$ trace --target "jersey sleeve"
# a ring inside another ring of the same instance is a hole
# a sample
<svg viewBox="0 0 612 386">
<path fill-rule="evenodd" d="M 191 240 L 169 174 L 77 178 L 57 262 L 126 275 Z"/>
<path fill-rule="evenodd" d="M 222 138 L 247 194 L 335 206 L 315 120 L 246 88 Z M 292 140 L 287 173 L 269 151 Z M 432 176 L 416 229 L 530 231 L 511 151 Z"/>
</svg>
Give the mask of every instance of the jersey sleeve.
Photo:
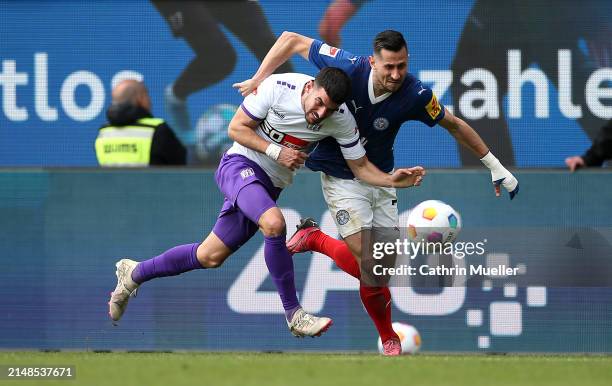
<svg viewBox="0 0 612 386">
<path fill-rule="evenodd" d="M 335 124 L 334 131 L 332 135 L 336 140 L 341 150 L 343 157 L 347 160 L 356 160 L 366 155 L 366 152 L 360 140 L 359 131 L 355 120 L 348 110 L 345 104 L 340 109 L 335 120 Z"/>
<path fill-rule="evenodd" d="M 274 94 L 275 88 L 273 80 L 269 76 L 261 83 L 257 89 L 257 94 L 252 93 L 246 97 L 240 107 L 248 116 L 254 120 L 259 121 L 263 120 L 266 116 L 270 107 L 274 104 Z"/>
<path fill-rule="evenodd" d="M 362 58 L 342 49 L 330 46 L 323 42 L 318 40 L 314 40 L 310 48 L 309 55 L 309 61 L 315 65 L 320 69 L 327 67 L 336 67 L 341 69 L 350 75 L 353 71 L 357 70 L 357 66 Z"/>
<path fill-rule="evenodd" d="M 419 80 L 416 85 L 415 92 L 417 97 L 412 110 L 413 114 L 412 118 L 420 121 L 431 127 L 435 126 L 438 122 L 444 118 L 445 112 L 445 108 L 438 100 L 436 96 L 430 88 L 423 86 Z"/>
</svg>

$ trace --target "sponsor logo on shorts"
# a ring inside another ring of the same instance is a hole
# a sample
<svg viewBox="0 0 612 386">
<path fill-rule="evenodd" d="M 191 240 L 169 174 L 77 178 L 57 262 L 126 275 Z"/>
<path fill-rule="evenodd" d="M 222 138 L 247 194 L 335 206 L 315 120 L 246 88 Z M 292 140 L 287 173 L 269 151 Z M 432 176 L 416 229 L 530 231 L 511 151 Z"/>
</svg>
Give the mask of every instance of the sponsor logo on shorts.
<svg viewBox="0 0 612 386">
<path fill-rule="evenodd" d="M 349 215 L 348 211 L 344 210 L 339 210 L 336 214 L 336 219 L 339 225 L 344 225 L 348 223 L 350 219 L 350 215 Z"/>
<path fill-rule="evenodd" d="M 251 168 L 247 168 L 240 171 L 240 174 L 243 180 L 255 175 L 254 170 Z"/>
<path fill-rule="evenodd" d="M 428 104 L 426 106 L 426 110 L 429 115 L 432 119 L 436 119 L 436 117 L 440 114 L 441 110 L 441 107 L 435 95 L 436 94 L 432 94 L 432 98 Z"/>
<path fill-rule="evenodd" d="M 336 57 L 339 50 L 338 48 L 330 46 L 326 44 L 323 44 L 320 48 L 319 52 L 322 56 L 323 55 L 335 58 Z"/>
<path fill-rule="evenodd" d="M 373 123 L 373 127 L 377 130 L 382 131 L 388 128 L 389 124 L 389 122 L 386 118 L 382 117 L 378 117 L 380 118 L 376 118 Z"/>
</svg>

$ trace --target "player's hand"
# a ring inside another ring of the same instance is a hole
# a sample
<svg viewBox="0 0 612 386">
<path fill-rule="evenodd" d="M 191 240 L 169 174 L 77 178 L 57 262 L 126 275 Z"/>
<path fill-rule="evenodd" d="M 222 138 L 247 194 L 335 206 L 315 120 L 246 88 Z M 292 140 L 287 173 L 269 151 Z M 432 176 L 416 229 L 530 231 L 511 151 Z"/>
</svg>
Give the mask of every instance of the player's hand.
<svg viewBox="0 0 612 386">
<path fill-rule="evenodd" d="M 519 190 L 519 186 L 518 181 L 505 167 L 501 166 L 501 168 L 495 170 L 491 170 L 492 180 L 494 187 L 496 196 L 498 197 L 501 196 L 501 185 L 509 192 L 509 196 L 511 200 L 518 194 Z"/>
<path fill-rule="evenodd" d="M 251 94 L 252 92 L 255 96 L 257 93 L 257 87 L 259 86 L 259 82 L 258 82 L 252 78 L 251 78 L 242 82 L 236 83 L 235 83 L 231 86 L 236 89 L 240 92 L 243 97 L 245 97 Z"/>
<path fill-rule="evenodd" d="M 519 193 L 519 187 L 518 180 L 506 169 L 496 157 L 489 151 L 481 160 L 486 167 L 490 169 L 493 185 L 494 185 L 495 193 L 497 197 L 501 196 L 501 185 L 509 192 L 509 196 L 511 200 Z"/>
<path fill-rule="evenodd" d="M 307 158 L 308 157 L 306 153 L 293 149 L 283 147 L 278 157 L 277 162 L 293 171 L 303 166 Z"/>
<path fill-rule="evenodd" d="M 573 156 L 565 159 L 565 163 L 568 167 L 571 172 L 573 172 L 577 169 L 585 166 L 585 163 L 583 158 L 579 156 Z"/>
<path fill-rule="evenodd" d="M 412 186 L 419 186 L 421 183 L 426 173 L 424 168 L 420 166 L 409 168 L 401 168 L 397 169 L 393 172 L 391 176 L 393 187 L 398 188 L 404 188 Z"/>
</svg>

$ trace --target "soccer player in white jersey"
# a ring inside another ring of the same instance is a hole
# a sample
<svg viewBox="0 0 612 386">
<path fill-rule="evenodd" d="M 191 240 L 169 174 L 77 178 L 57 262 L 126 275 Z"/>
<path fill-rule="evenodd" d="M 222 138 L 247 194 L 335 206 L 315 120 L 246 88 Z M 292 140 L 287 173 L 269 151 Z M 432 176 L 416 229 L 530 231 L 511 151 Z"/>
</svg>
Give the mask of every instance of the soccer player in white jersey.
<svg viewBox="0 0 612 386">
<path fill-rule="evenodd" d="M 474 129 L 448 111 L 437 99 L 433 92 L 408 71 L 408 53 L 406 43 L 401 33 L 389 30 L 378 34 L 374 40 L 372 56 L 360 56 L 295 33 L 284 32 L 271 49 L 253 78 L 234 85 L 244 95 L 248 95 L 275 69 L 295 54 L 299 54 L 319 68 L 331 66 L 343 69 L 351 78 L 352 94 L 347 104 L 355 118 L 370 161 L 383 171 L 388 172 L 394 168 L 393 148 L 396 135 L 404 121 L 418 120 L 430 126 L 441 125 L 460 143 L 470 149 L 490 169 L 497 196 L 502 186 L 509 192 L 511 200 L 518 191 L 518 181 L 495 157 Z M 289 250 L 295 253 L 311 250 L 330 256 L 340 268 L 359 279 L 362 273 L 356 260 L 361 260 L 363 232 L 375 227 L 390 228 L 398 226 L 397 198 L 394 189 L 374 187 L 354 175 L 340 156 L 338 146 L 324 139 L 309 156 L 306 166 L 313 170 L 322 172 L 323 194 L 345 244 L 322 233 L 311 218 L 304 221 L 288 242 Z M 360 295 L 365 308 L 375 324 L 383 343 L 385 355 L 398 355 L 402 352 L 399 340 L 391 325 L 390 290 L 385 286 L 368 286 L 361 282 Z"/>
<path fill-rule="evenodd" d="M 289 329 L 296 336 L 318 336 L 329 328 L 332 322 L 330 318 L 313 316 L 302 309 L 296 295 L 292 257 L 286 246 L 286 231 L 284 218 L 276 203 L 282 189 L 291 183 L 295 170 L 303 165 L 307 155 L 303 152 L 309 143 L 330 137 L 337 141 L 350 168 L 360 178 L 374 185 L 406 187 L 419 184 L 424 174 L 423 168 L 398 169 L 391 174 L 380 171 L 365 156 L 365 150 L 361 144 L 354 119 L 344 104 L 350 93 L 350 79 L 341 69 L 328 68 L 321 71 L 316 78 L 300 74 L 282 74 L 272 76 L 262 83 L 257 94 L 248 95 L 229 124 L 228 134 L 235 142 L 223 157 L 215 174 L 216 181 L 225 198 L 215 226 L 203 242 L 177 246 L 156 257 L 139 263 L 124 258 L 116 264 L 118 282 L 109 302 L 109 314 L 113 320 L 118 321 L 126 309 L 129 298 L 142 283 L 157 277 L 171 276 L 199 268 L 217 268 L 260 229 L 265 239 L 264 253 L 267 266 L 281 299 Z"/>
</svg>

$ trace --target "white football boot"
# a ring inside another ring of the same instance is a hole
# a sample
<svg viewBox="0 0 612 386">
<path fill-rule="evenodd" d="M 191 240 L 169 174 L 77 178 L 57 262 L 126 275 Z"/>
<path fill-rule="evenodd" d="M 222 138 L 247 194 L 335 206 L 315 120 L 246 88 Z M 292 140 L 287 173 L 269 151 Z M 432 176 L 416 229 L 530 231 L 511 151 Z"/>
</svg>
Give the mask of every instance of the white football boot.
<svg viewBox="0 0 612 386">
<path fill-rule="evenodd" d="M 139 285 L 131 279 L 131 275 L 138 263 L 138 262 L 128 259 L 121 259 L 116 264 L 116 268 L 117 284 L 115 290 L 111 293 L 111 297 L 109 303 L 109 315 L 113 321 L 118 321 L 122 316 L 126 309 L 130 297 L 135 296 Z"/>
<path fill-rule="evenodd" d="M 306 337 L 304 336 L 316 337 L 327 331 L 333 322 L 330 318 L 324 317 L 318 317 L 305 312 L 301 307 L 294 313 L 290 322 L 287 322 L 289 328 L 292 334 L 297 337 Z"/>
</svg>

